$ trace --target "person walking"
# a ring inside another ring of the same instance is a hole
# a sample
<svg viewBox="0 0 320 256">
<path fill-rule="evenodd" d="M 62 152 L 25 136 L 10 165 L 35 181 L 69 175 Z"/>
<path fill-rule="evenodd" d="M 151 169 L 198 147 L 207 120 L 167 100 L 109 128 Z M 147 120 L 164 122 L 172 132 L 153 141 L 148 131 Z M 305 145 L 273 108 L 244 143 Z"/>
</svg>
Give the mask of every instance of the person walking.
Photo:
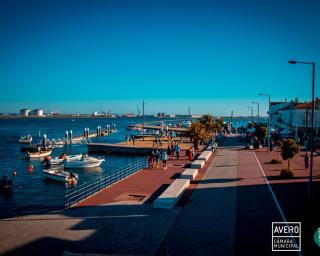
<svg viewBox="0 0 320 256">
<path fill-rule="evenodd" d="M 176 144 L 175 151 L 177 159 L 178 160 L 179 160 L 180 152 L 181 148 L 180 147 L 178 144 Z"/>
<path fill-rule="evenodd" d="M 159 150 L 157 149 L 155 153 L 156 167 L 157 169 L 159 167 L 160 157 L 161 155 Z"/>
<path fill-rule="evenodd" d="M 192 161 L 193 157 L 192 156 L 192 148 L 190 148 L 188 152 L 188 160 L 191 161 Z"/>
<path fill-rule="evenodd" d="M 150 155 L 150 158 L 149 167 L 154 168 L 155 160 L 155 153 L 153 149 Z"/>
<path fill-rule="evenodd" d="M 170 145 L 168 143 L 167 151 L 167 155 L 170 156 L 172 155 L 170 154 L 172 154 Z"/>
<path fill-rule="evenodd" d="M 168 158 L 167 154 L 165 150 L 163 150 L 162 155 L 163 166 L 163 170 L 167 170 L 167 162 Z"/>
<path fill-rule="evenodd" d="M 133 147 L 135 144 L 135 136 L 133 134 L 132 137 Z"/>
<path fill-rule="evenodd" d="M 310 157 L 308 153 L 305 153 L 304 162 L 305 166 L 305 170 L 308 170 L 310 163 Z"/>
</svg>

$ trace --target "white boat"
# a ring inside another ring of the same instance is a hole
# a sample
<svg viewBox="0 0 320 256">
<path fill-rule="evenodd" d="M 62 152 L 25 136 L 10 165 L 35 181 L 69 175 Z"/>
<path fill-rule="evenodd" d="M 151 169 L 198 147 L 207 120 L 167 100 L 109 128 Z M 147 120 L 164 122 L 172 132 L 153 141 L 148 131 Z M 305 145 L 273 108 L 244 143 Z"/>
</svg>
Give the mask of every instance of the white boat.
<svg viewBox="0 0 320 256">
<path fill-rule="evenodd" d="M 44 150 L 46 151 L 41 150 L 36 152 L 31 152 L 27 151 L 27 154 L 28 158 L 40 158 L 50 155 L 52 152 L 51 148 L 50 150 Z"/>
<path fill-rule="evenodd" d="M 25 136 L 21 136 L 19 140 L 19 143 L 25 144 L 29 144 L 32 143 L 32 137 L 29 135 Z"/>
<path fill-rule="evenodd" d="M 59 165 L 63 163 L 63 162 L 68 160 L 69 159 L 79 159 L 83 156 L 80 154 L 76 155 L 70 155 L 65 157 L 67 158 L 54 157 L 56 158 L 51 159 L 51 165 Z"/>
<path fill-rule="evenodd" d="M 55 180 L 65 182 L 70 182 L 71 180 L 76 181 L 78 180 L 78 174 L 67 172 L 62 170 L 58 168 L 53 168 L 49 169 L 46 169 L 42 170 L 42 174 L 43 173 L 45 177 Z"/>
<path fill-rule="evenodd" d="M 92 157 L 82 157 L 79 159 L 74 159 L 76 158 L 71 159 L 67 159 L 64 163 L 64 167 L 67 168 L 87 168 L 98 167 L 102 164 L 101 163 L 105 161 L 105 159 L 100 159 Z"/>
</svg>

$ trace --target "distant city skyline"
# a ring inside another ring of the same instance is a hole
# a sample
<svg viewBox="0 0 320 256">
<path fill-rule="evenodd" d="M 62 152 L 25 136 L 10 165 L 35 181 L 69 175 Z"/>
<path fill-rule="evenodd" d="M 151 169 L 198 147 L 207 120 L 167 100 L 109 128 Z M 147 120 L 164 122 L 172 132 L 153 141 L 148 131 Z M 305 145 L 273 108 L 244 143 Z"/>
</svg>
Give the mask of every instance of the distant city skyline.
<svg viewBox="0 0 320 256">
<path fill-rule="evenodd" d="M 0 82 L 1 86 L 0 103 L 0 112 L 18 112 L 22 108 L 38 108 L 65 113 L 91 113 L 103 108 L 106 113 L 110 108 L 113 113 L 137 112 L 136 104 L 146 101 L 146 114 L 161 112 L 176 114 L 188 113 L 189 105 L 193 114 L 211 113 L 215 115 L 229 115 L 233 109 L 235 115 L 250 115 L 249 107 L 252 101 L 260 101 L 260 115 L 266 115 L 268 106 L 266 97 L 259 97 L 257 93 L 271 93 L 272 100 L 292 100 L 297 97 L 302 101 L 311 100 L 311 71 L 309 66 L 297 66 L 287 64 L 289 59 L 318 62 L 320 54 L 320 35 L 318 27 L 320 23 L 320 2 L 309 0 L 283 1 L 269 0 L 254 1 L 247 0 L 211 1 L 207 0 L 137 1 L 88 1 L 84 0 L 56 1 L 13 1 L 5 0 L 0 2 Z M 316 79 L 316 96 L 319 91 L 317 70 Z"/>
</svg>

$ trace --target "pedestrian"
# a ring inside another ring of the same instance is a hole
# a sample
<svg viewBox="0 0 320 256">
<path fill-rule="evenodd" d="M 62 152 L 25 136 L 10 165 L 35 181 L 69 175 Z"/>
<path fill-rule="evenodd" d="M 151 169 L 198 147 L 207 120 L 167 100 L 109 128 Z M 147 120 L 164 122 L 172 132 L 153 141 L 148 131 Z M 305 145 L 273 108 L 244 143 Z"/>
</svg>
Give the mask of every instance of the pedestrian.
<svg viewBox="0 0 320 256">
<path fill-rule="evenodd" d="M 178 161 L 179 159 L 180 153 L 180 149 L 181 150 L 179 145 L 177 144 L 176 143 L 175 151 L 177 159 Z"/>
<path fill-rule="evenodd" d="M 132 137 L 133 147 L 135 144 L 135 138 L 133 134 Z"/>
<path fill-rule="evenodd" d="M 149 166 L 152 168 L 154 168 L 155 160 L 155 153 L 153 149 L 150 155 L 150 159 Z"/>
<path fill-rule="evenodd" d="M 192 156 L 192 147 L 190 147 L 188 154 L 188 160 L 191 161 L 192 161 L 193 157 Z"/>
<path fill-rule="evenodd" d="M 172 154 L 170 145 L 168 143 L 167 151 L 167 155 L 170 156 L 172 155 L 170 154 Z"/>
<path fill-rule="evenodd" d="M 168 158 L 167 154 L 165 150 L 163 150 L 162 155 L 163 166 L 163 170 L 167 170 L 167 162 Z"/>
<path fill-rule="evenodd" d="M 270 151 L 272 152 L 273 151 L 274 143 L 273 139 L 270 139 Z"/>
<path fill-rule="evenodd" d="M 127 145 L 128 143 L 128 135 L 126 133 L 125 138 Z"/>
<path fill-rule="evenodd" d="M 305 153 L 304 161 L 305 167 L 305 169 L 306 171 L 309 167 L 310 163 L 310 157 L 308 153 Z"/>
<path fill-rule="evenodd" d="M 160 158 L 161 154 L 160 156 L 160 151 L 157 149 L 155 153 L 156 167 L 157 169 L 159 166 Z"/>
</svg>

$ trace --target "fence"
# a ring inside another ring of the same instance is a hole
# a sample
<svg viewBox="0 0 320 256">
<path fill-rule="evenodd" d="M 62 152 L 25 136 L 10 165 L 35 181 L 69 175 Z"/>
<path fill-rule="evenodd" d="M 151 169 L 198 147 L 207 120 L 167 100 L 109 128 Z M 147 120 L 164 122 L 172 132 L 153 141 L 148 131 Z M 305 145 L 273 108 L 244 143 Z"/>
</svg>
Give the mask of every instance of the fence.
<svg viewBox="0 0 320 256">
<path fill-rule="evenodd" d="M 91 181 L 80 184 L 73 188 L 66 189 L 64 197 L 64 204 L 65 210 L 69 208 L 90 196 L 99 191 L 106 188 L 114 183 L 119 181 L 138 171 L 147 167 L 148 163 L 147 158 L 144 158 L 133 163 L 123 168 L 118 169 L 118 170 L 111 174 Z"/>
</svg>

